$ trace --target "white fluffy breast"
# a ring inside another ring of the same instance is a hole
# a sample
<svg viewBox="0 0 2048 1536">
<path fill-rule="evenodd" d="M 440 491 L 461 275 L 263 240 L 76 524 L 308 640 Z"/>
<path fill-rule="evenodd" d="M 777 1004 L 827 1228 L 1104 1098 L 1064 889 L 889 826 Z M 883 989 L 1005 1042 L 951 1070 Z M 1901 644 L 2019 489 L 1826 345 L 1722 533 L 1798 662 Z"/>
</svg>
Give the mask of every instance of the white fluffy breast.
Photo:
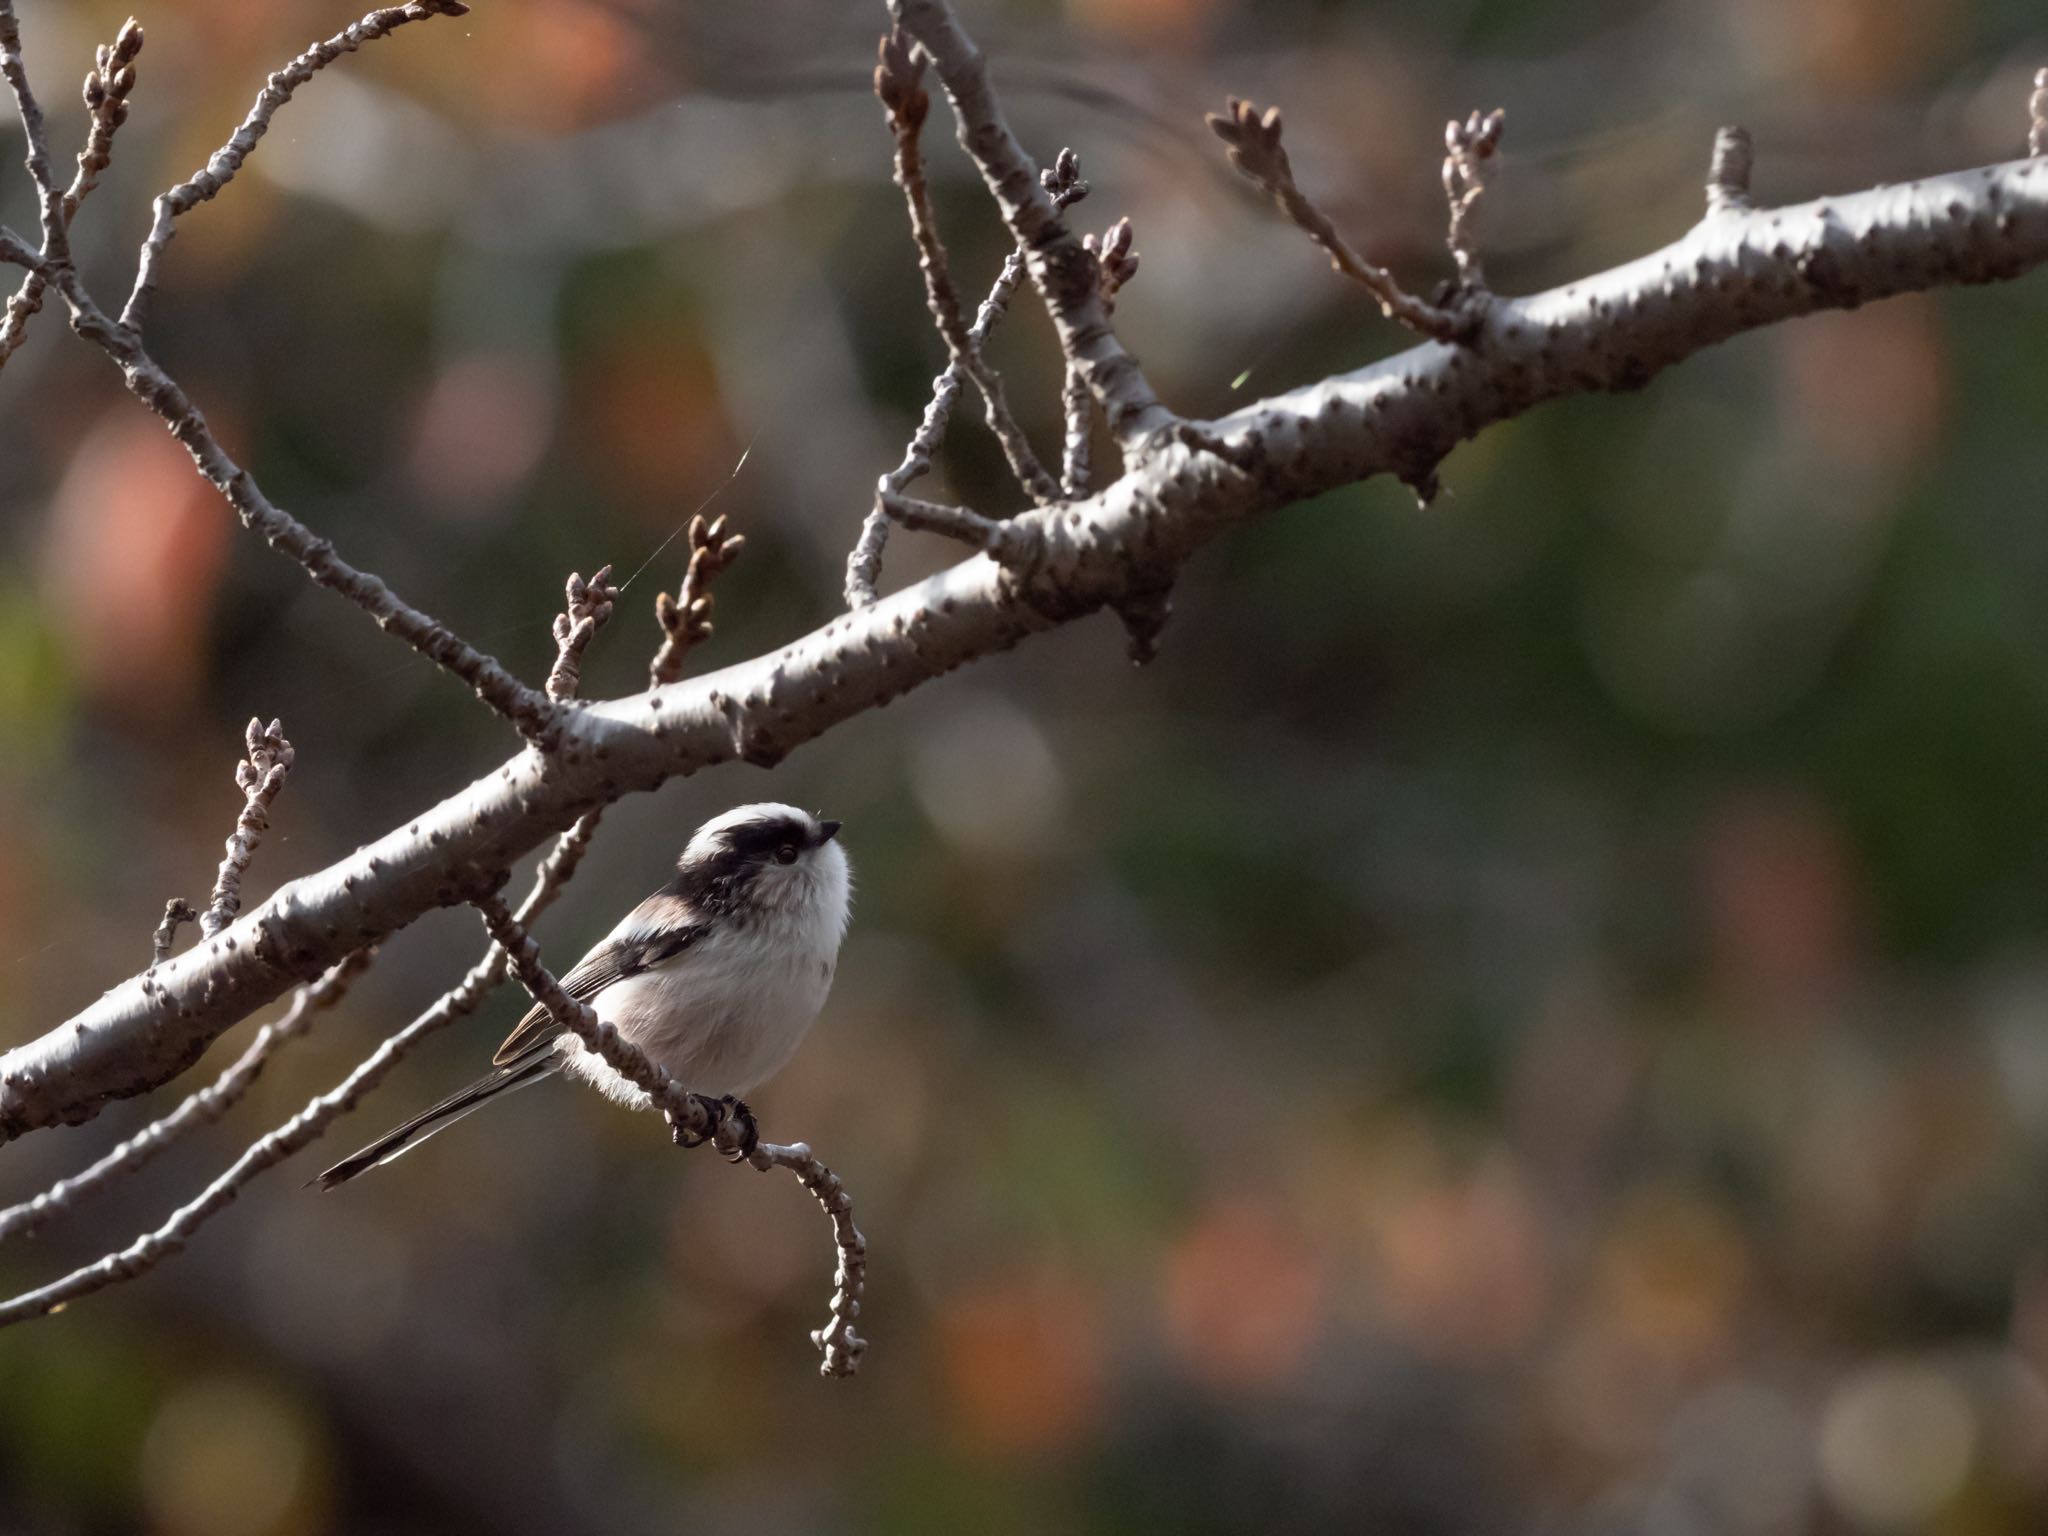
<svg viewBox="0 0 2048 1536">
<path fill-rule="evenodd" d="M 723 921 L 671 959 L 604 989 L 591 1000 L 596 1012 L 687 1089 L 712 1096 L 744 1094 L 785 1066 L 800 1044 L 828 997 L 849 912 L 850 868 L 837 843 L 827 843 L 788 873 L 807 882 L 799 897 L 737 919 Z M 571 1038 L 565 1045 L 570 1070 L 618 1101 L 646 1107 L 647 1097 Z"/>
</svg>

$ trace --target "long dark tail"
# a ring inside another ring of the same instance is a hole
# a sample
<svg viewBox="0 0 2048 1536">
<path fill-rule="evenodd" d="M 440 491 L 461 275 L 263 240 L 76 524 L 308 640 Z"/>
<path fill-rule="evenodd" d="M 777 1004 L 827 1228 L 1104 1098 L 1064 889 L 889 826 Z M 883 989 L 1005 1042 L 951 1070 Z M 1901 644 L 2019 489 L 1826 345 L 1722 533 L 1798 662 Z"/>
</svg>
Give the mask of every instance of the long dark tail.
<svg viewBox="0 0 2048 1536">
<path fill-rule="evenodd" d="M 500 1068 L 440 1102 L 320 1174 L 315 1182 L 325 1191 L 400 1156 L 499 1095 L 520 1088 L 558 1070 L 562 1059 L 549 1041 L 544 1047 Z"/>
</svg>

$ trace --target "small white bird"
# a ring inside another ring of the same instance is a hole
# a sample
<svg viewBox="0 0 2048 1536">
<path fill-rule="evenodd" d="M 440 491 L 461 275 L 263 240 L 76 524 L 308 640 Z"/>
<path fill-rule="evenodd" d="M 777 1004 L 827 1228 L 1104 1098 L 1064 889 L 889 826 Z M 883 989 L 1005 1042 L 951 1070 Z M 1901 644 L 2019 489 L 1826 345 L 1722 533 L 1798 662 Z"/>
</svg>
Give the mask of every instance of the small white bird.
<svg viewBox="0 0 2048 1536">
<path fill-rule="evenodd" d="M 850 911 L 851 870 L 837 836 L 841 824 L 778 803 L 741 806 L 701 826 L 680 855 L 674 880 L 641 902 L 561 980 L 567 994 L 583 1001 L 679 1083 L 698 1094 L 733 1099 L 777 1072 L 793 1055 L 827 998 Z M 651 1100 L 535 1005 L 497 1050 L 492 1072 L 324 1172 L 316 1182 L 326 1190 L 393 1159 L 497 1096 L 563 1070 L 621 1102 L 646 1108 Z M 751 1141 L 752 1116 L 735 1098 L 730 1107 Z"/>
</svg>

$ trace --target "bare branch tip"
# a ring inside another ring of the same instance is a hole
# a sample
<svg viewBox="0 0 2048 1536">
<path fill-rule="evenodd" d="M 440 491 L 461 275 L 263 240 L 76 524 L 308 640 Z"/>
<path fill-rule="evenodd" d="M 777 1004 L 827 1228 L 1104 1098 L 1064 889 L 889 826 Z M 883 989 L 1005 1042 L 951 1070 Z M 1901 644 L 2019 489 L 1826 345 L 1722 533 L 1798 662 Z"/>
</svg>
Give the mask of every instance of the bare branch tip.
<svg viewBox="0 0 2048 1536">
<path fill-rule="evenodd" d="M 154 932 L 152 947 L 152 967 L 163 964 L 169 958 L 179 927 L 199 919 L 200 914 L 183 898 L 173 898 L 166 902 L 161 921 Z"/>
<path fill-rule="evenodd" d="M 1468 295 L 1483 294 L 1485 285 L 1477 250 L 1477 213 L 1485 191 L 1489 163 L 1495 158 L 1501 141 L 1505 119 L 1504 108 L 1483 113 L 1475 109 L 1463 120 L 1452 119 L 1445 128 L 1445 154 L 1441 175 L 1450 214 L 1446 243 L 1458 268 L 1458 287 Z"/>
<path fill-rule="evenodd" d="M 1117 293 L 1137 275 L 1141 257 L 1133 248 L 1134 230 L 1129 216 L 1121 218 L 1099 237 L 1093 234 L 1084 236 L 1083 245 L 1098 262 L 1100 288 L 1105 307 L 1112 310 Z"/>
<path fill-rule="evenodd" d="M 1730 124 L 1718 129 L 1713 145 L 1706 187 L 1707 210 L 1710 215 L 1727 211 L 1740 211 L 1751 207 L 1750 187 L 1754 160 L 1753 141 L 1747 129 Z"/>
<path fill-rule="evenodd" d="M 1090 186 L 1081 176 L 1078 155 L 1070 148 L 1063 148 L 1056 158 L 1053 166 L 1041 170 L 1039 174 L 1040 184 L 1052 201 L 1056 210 L 1062 210 L 1089 194 Z"/>
<path fill-rule="evenodd" d="M 245 754 L 235 767 L 234 780 L 244 795 L 244 806 L 226 843 L 207 908 L 199 917 L 202 934 L 210 939 L 231 924 L 241 909 L 240 883 L 269 825 L 269 808 L 281 790 L 295 760 L 295 750 L 283 733 L 281 721 L 274 719 L 266 725 L 260 718 L 251 718 L 244 732 Z"/>
<path fill-rule="evenodd" d="M 678 680 L 690 649 L 714 633 L 712 584 L 746 549 L 745 535 L 725 532 L 729 521 L 724 514 L 708 521 L 701 513 L 693 517 L 686 532 L 690 555 L 678 596 L 658 592 L 655 603 L 655 617 L 664 636 L 650 665 L 650 687 Z"/>
<path fill-rule="evenodd" d="M 878 62 L 873 75 L 873 88 L 899 133 L 915 134 L 921 127 L 929 111 L 929 96 L 922 84 L 925 68 L 923 56 L 910 45 L 901 32 L 893 30 L 881 38 L 878 47 Z"/>
<path fill-rule="evenodd" d="M 580 687 L 580 665 L 584 653 L 599 629 L 611 618 L 619 591 L 612 581 L 612 567 L 607 563 L 587 580 L 572 571 L 565 583 L 565 608 L 553 620 L 552 633 L 557 645 L 557 656 L 544 686 L 548 698 L 558 704 L 574 699 Z"/>
<path fill-rule="evenodd" d="M 1281 140 L 1283 124 L 1280 108 L 1276 105 L 1262 113 L 1252 101 L 1232 96 L 1227 99 L 1225 114 L 1205 114 L 1207 126 L 1227 147 L 1229 160 L 1238 171 L 1271 190 L 1291 181 L 1291 168 Z"/>
</svg>

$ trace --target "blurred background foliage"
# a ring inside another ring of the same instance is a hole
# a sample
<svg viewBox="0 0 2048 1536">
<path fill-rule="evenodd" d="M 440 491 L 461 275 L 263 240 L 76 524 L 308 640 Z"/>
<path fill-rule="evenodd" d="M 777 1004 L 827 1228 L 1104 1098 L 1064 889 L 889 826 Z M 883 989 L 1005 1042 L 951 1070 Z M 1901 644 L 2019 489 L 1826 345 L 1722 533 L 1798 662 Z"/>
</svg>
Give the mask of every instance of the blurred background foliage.
<svg viewBox="0 0 2048 1536">
<path fill-rule="evenodd" d="M 1555 404 L 1459 450 L 1432 509 L 1374 482 L 1229 536 L 1187 571 L 1161 660 L 1134 673 L 1108 619 L 1040 640 L 839 729 L 770 775 L 735 765 L 617 807 L 543 941 L 572 955 L 654 882 L 690 825 L 741 799 L 788 798 L 845 818 L 862 888 L 836 995 L 803 1057 L 755 1100 L 771 1133 L 812 1139 L 851 1180 L 876 1257 L 861 1378 L 813 1379 L 827 1234 L 794 1185 L 667 1152 L 647 1123 L 556 1087 L 518 1099 L 334 1197 L 269 1180 L 156 1276 L 0 1337 L 0 1532 L 13 1536 L 668 1532 L 2019 1533 L 2048 1525 L 2048 360 L 2048 289 L 2037 279 L 1798 322 L 1703 355 L 1638 395 Z M 320 77 L 287 109 L 232 192 L 183 221 L 156 316 L 156 347 L 276 498 L 421 604 L 538 678 L 566 570 L 637 566 L 711 493 L 750 539 L 700 666 L 736 661 L 826 620 L 873 477 L 895 460 L 938 365 L 866 76 L 882 7 L 806 0 L 481 0 L 470 19 L 412 27 Z M 1505 105 L 1508 155 L 1485 221 L 1489 273 L 1506 292 L 1552 285 L 1674 239 L 1693 218 L 1713 126 L 1756 130 L 1759 196 L 1779 202 L 2017 154 L 2042 22 L 2023 0 L 1387 0 L 968 0 L 1018 128 L 1041 160 L 1070 143 L 1095 186 L 1083 224 L 1133 215 L 1145 264 L 1118 322 L 1173 405 L 1211 414 L 1406 344 L 1226 173 L 1198 118 L 1230 90 L 1286 104 L 1296 164 L 1359 241 L 1421 286 L 1445 273 L 1436 167 L 1446 117 Z M 280 714 L 300 754 L 251 890 L 312 870 L 500 761 L 513 742 L 479 706 L 247 538 L 101 360 L 45 315 L 0 386 L 0 1042 L 34 1036 L 137 967 L 165 897 L 201 893 L 231 819 L 240 722 Z M 103 300 L 123 287 L 151 194 L 203 162 L 272 67 L 355 15 L 329 0 L 157 0 L 134 115 L 77 235 Z M 24 1286 L 126 1240 L 438 992 L 481 945 L 474 919 L 444 913 L 412 929 L 228 1122 L 41 1238 L 0 1251 L 0 1283 Z M 25 0 L 28 55 L 66 146 L 81 127 L 70 85 L 124 12 L 94 0 Z M 321 1153 L 341 1151 L 472 1074 L 517 1010 L 507 998 L 425 1051 Z M 5 1197 L 19 1199 L 163 1109 L 177 1090 L 5 1149 Z M 590 693 L 638 687 L 674 548 L 639 575 L 585 672 Z M 967 289 L 1002 256 L 994 213 L 934 119 L 942 214 Z M 1057 442 L 1056 354 L 1028 304 L 995 343 L 1036 439 Z M 963 411 L 932 491 L 1014 506 L 988 437 Z M 899 534 L 887 577 L 906 583 L 954 551 Z M 4 128 L 0 217 L 33 220 Z"/>
</svg>

